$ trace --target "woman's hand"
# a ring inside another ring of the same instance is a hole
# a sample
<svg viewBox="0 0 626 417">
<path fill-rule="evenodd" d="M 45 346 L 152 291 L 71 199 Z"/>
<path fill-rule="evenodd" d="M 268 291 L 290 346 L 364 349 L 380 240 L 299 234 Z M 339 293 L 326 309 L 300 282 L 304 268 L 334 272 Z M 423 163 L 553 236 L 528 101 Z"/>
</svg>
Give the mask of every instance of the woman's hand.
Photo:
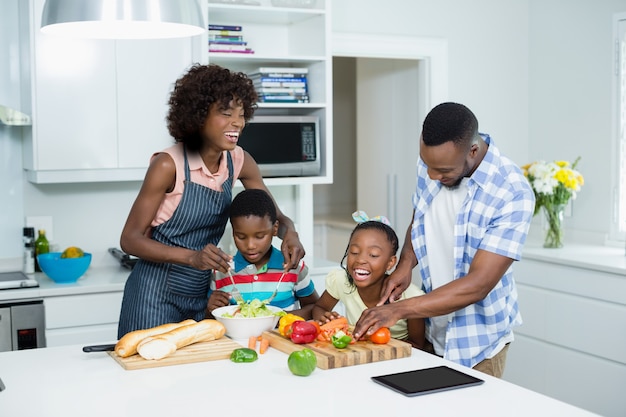
<svg viewBox="0 0 626 417">
<path fill-rule="evenodd" d="M 281 250 L 285 260 L 285 262 L 283 266 L 285 270 L 295 269 L 298 265 L 305 254 L 305 251 L 303 246 L 299 239 L 297 232 L 292 229 L 286 231 L 282 239 Z"/>
<path fill-rule="evenodd" d="M 213 244 L 209 244 L 199 251 L 195 251 L 192 255 L 189 264 L 193 267 L 200 270 L 207 270 L 212 269 L 217 270 L 223 273 L 228 273 L 230 267 L 229 263 L 232 259 L 232 257 Z"/>
</svg>

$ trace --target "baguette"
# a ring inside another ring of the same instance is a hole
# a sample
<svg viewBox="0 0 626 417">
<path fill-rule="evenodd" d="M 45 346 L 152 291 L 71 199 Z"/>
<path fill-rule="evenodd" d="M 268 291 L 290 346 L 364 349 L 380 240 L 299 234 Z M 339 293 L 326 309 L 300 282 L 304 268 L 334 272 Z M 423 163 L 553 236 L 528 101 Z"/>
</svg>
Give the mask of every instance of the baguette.
<svg viewBox="0 0 626 417">
<path fill-rule="evenodd" d="M 166 333 L 179 327 L 195 323 L 197 321 L 190 319 L 177 323 L 169 323 L 147 329 L 138 330 L 130 332 L 123 336 L 115 345 L 115 351 L 118 356 L 124 358 L 131 356 L 137 353 L 137 345 L 143 340 L 148 337 Z"/>
<path fill-rule="evenodd" d="M 214 319 L 206 319 L 199 322 L 177 328 L 169 332 L 154 336 L 149 337 L 141 341 L 137 347 L 138 354 L 145 359 L 152 360 L 159 360 L 174 353 L 178 349 L 199 342 L 210 341 L 218 339 L 224 336 L 226 330 L 223 324 Z"/>
</svg>

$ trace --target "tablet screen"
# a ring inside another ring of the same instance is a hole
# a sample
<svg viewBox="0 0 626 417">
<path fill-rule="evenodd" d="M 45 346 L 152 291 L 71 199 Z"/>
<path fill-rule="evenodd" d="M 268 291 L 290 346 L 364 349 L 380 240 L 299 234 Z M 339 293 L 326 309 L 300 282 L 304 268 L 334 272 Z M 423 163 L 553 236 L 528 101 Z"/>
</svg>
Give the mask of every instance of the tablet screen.
<svg viewBox="0 0 626 417">
<path fill-rule="evenodd" d="M 408 396 L 415 396 L 481 384 L 485 381 L 445 366 L 436 367 L 378 376 L 371 377 L 374 381 L 385 386 Z"/>
</svg>

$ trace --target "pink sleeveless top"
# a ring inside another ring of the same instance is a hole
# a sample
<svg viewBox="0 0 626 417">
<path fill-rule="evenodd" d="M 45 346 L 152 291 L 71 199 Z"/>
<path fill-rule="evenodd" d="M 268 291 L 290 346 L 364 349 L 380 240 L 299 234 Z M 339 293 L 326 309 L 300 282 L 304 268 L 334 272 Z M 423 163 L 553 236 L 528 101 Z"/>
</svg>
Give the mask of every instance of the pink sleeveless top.
<svg viewBox="0 0 626 417">
<path fill-rule="evenodd" d="M 178 143 L 160 152 L 154 153 L 151 159 L 160 153 L 166 153 L 170 155 L 174 161 L 176 166 L 176 179 L 175 186 L 172 192 L 166 194 L 151 224 L 153 227 L 163 223 L 170 218 L 178 205 L 181 199 L 184 186 L 184 162 L 183 147 L 182 143 Z M 220 161 L 219 167 L 217 173 L 211 173 L 205 165 L 199 154 L 195 152 L 188 151 L 187 154 L 191 178 L 192 182 L 200 184 L 217 191 L 222 191 L 222 186 L 228 177 L 228 169 L 227 165 L 226 150 Z M 234 171 L 233 185 L 234 185 L 241 171 L 244 160 L 244 153 L 242 148 L 238 146 L 231 152 Z"/>
</svg>

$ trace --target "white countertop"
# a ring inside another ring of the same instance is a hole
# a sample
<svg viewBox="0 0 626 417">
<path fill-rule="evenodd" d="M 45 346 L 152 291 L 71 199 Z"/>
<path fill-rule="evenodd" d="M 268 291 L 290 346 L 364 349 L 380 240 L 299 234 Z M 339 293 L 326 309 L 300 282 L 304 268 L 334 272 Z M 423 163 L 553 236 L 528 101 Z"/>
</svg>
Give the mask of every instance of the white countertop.
<svg viewBox="0 0 626 417">
<path fill-rule="evenodd" d="M 58 296 L 108 292 L 123 291 L 125 283 L 131 271 L 116 264 L 114 266 L 106 265 L 97 267 L 91 266 L 83 276 L 76 283 L 58 284 L 51 280 L 43 273 L 35 273 L 34 276 L 39 283 L 39 287 L 29 288 L 23 288 L 11 290 L 0 290 L 0 301 L 28 299 Z M 315 274 L 325 276 L 327 272 L 334 268 L 339 267 L 336 264 L 322 260 L 315 260 L 313 265 L 309 271 L 310 274 Z"/>
<path fill-rule="evenodd" d="M 0 394 L 0 408 L 2 416 L 27 417 L 120 416 L 118 417 L 208 415 L 229 411 L 233 416 L 328 416 L 373 415 L 476 416 L 590 416 L 594 414 L 506 382 L 414 349 L 411 357 L 329 370 L 316 369 L 310 377 L 296 377 L 287 368 L 287 355 L 271 348 L 254 363 L 236 364 L 226 360 L 126 371 L 106 353 L 82 353 L 82 346 L 69 346 L 0 353 L 0 376 L 7 388 Z M 443 364 L 486 380 L 483 385 L 416 397 L 406 397 L 370 381 L 371 376 L 437 366 Z"/>
<path fill-rule="evenodd" d="M 555 249 L 547 249 L 542 247 L 541 243 L 537 242 L 527 242 L 524 248 L 522 259 L 529 259 L 598 271 L 600 271 L 622 275 L 626 280 L 626 252 L 624 248 L 605 246 L 580 244 L 566 242 L 563 248 Z"/>
<path fill-rule="evenodd" d="M 129 270 L 120 266 L 108 266 L 104 267 L 90 267 L 87 271 L 77 282 L 73 283 L 59 284 L 54 282 L 43 273 L 35 273 L 34 276 L 39 283 L 39 287 L 29 288 L 23 288 L 11 290 L 0 290 L 0 301 L 8 300 L 27 299 L 57 296 L 106 292 L 123 291 L 124 285 L 130 273 Z"/>
</svg>

